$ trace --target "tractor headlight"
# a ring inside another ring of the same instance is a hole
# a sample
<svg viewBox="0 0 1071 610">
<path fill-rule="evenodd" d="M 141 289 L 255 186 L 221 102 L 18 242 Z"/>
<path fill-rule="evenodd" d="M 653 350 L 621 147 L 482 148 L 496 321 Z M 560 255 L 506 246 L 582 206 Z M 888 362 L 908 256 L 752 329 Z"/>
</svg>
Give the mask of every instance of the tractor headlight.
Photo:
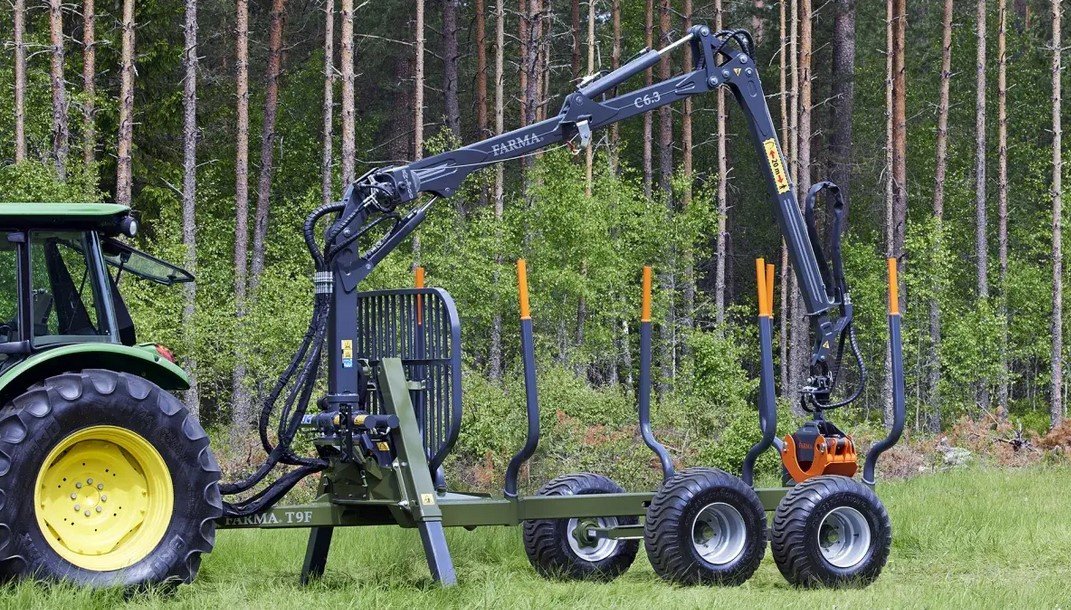
<svg viewBox="0 0 1071 610">
<path fill-rule="evenodd" d="M 129 215 L 120 220 L 120 228 L 123 234 L 127 235 L 129 237 L 133 237 L 137 234 L 138 224 L 135 218 Z"/>
</svg>

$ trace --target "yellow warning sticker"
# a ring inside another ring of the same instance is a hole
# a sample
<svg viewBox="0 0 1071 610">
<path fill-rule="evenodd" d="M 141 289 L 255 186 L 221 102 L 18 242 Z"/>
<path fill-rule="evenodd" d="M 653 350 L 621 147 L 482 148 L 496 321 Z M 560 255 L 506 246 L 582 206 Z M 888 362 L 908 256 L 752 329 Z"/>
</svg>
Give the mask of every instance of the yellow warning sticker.
<svg viewBox="0 0 1071 610">
<path fill-rule="evenodd" d="M 771 138 L 764 141 L 764 147 L 767 159 L 777 190 L 777 194 L 783 194 L 789 191 L 790 187 L 789 179 L 784 167 L 780 153 L 775 139 Z"/>
<path fill-rule="evenodd" d="M 741 72 L 741 68 L 738 67 L 733 69 L 736 76 L 739 76 Z"/>
<path fill-rule="evenodd" d="M 421 501 L 423 505 L 434 505 L 435 503 L 433 494 L 427 493 L 421 494 Z"/>
</svg>

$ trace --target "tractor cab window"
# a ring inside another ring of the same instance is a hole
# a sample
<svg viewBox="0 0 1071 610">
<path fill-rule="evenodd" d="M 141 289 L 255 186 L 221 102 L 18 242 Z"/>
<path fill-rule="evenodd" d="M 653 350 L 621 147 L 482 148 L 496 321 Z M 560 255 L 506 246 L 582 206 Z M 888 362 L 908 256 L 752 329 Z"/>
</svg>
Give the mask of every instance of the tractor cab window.
<svg viewBox="0 0 1071 610">
<path fill-rule="evenodd" d="M 18 284 L 17 245 L 1 238 L 7 233 L 0 230 L 0 342 L 19 341 L 17 326 L 18 316 Z M 0 364 L 10 357 L 5 354 L 0 354 Z"/>
<path fill-rule="evenodd" d="M 47 232 L 35 231 L 30 234 L 31 286 L 30 303 L 34 345 L 92 341 L 111 341 L 112 327 L 108 311 L 102 306 L 105 302 L 102 292 L 99 262 L 86 253 L 98 252 L 95 234 L 83 232 Z"/>
</svg>

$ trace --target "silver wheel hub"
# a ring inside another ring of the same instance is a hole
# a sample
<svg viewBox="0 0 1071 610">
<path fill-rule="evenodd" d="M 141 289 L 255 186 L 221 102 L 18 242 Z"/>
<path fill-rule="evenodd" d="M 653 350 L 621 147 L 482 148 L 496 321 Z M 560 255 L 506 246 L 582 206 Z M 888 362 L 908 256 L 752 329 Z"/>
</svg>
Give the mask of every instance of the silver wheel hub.
<svg viewBox="0 0 1071 610">
<path fill-rule="evenodd" d="M 595 563 L 606 559 L 615 553 L 619 544 L 618 540 L 599 536 L 588 530 L 596 527 L 601 529 L 617 527 L 619 522 L 616 517 L 581 518 L 570 518 L 567 525 L 566 537 L 571 550 L 581 559 L 585 561 Z"/>
<path fill-rule="evenodd" d="M 744 519 L 739 511 L 728 503 L 716 502 L 708 505 L 700 511 L 693 522 L 691 536 L 694 549 L 708 563 L 719 566 L 729 564 L 737 560 L 744 552 L 747 539 L 747 531 Z"/>
<path fill-rule="evenodd" d="M 872 537 L 870 526 L 863 514 L 854 508 L 846 506 L 840 506 L 832 510 L 823 517 L 818 529 L 818 544 L 824 559 L 835 567 L 844 569 L 853 567 L 862 562 L 870 549 Z"/>
</svg>

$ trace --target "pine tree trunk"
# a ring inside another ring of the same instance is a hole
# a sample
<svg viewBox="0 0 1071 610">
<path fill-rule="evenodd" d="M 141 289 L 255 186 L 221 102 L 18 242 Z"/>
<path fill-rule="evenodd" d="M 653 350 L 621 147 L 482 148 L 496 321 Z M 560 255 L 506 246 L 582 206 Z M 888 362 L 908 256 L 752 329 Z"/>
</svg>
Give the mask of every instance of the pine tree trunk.
<svg viewBox="0 0 1071 610">
<path fill-rule="evenodd" d="M 414 112 L 413 131 L 413 160 L 418 160 L 423 157 L 424 137 L 423 131 L 424 123 L 424 90 L 425 68 L 424 58 L 425 46 L 424 0 L 416 0 L 415 5 L 416 9 L 415 13 L 414 79 L 413 108 Z M 419 233 L 415 232 L 412 239 L 413 267 L 420 266 L 421 243 Z"/>
<path fill-rule="evenodd" d="M 340 57 L 342 80 L 342 112 L 341 173 L 343 189 L 348 188 L 355 178 L 356 155 L 355 146 L 355 81 L 354 48 L 354 13 L 353 0 L 342 0 L 341 7 Z"/>
<path fill-rule="evenodd" d="M 249 58 L 248 49 L 248 0 L 237 0 L 236 37 L 236 87 L 237 109 L 236 141 L 235 248 L 234 253 L 235 275 L 234 285 L 237 326 L 236 337 L 243 337 L 243 323 L 246 311 L 248 255 L 248 205 L 249 199 L 248 176 L 249 120 L 249 100 L 248 77 Z M 245 354 L 242 342 L 239 338 L 236 342 L 235 365 L 232 375 L 232 421 L 230 438 L 233 443 L 244 437 L 252 420 L 252 410 L 246 380 Z"/>
<path fill-rule="evenodd" d="M 643 145 L 642 154 L 644 193 L 649 200 L 652 196 L 653 190 L 653 116 L 650 111 L 643 114 Z M 654 8 L 654 0 L 647 0 L 645 18 L 645 47 L 650 49 L 654 47 L 653 34 L 654 24 L 653 20 Z M 645 85 L 650 86 L 653 82 L 653 67 L 645 70 Z"/>
<path fill-rule="evenodd" d="M 486 6 L 484 0 L 476 0 L 475 6 L 476 16 L 476 49 L 477 53 L 476 98 L 477 123 L 478 139 L 489 137 L 488 126 L 487 74 Z M 482 203 L 486 203 L 486 193 L 484 199 Z"/>
<path fill-rule="evenodd" d="M 323 118 L 322 145 L 322 203 L 327 204 L 333 200 L 333 109 L 335 74 L 334 59 L 334 8 L 335 0 L 327 0 L 325 7 L 324 69 L 324 97 L 322 114 Z"/>
<path fill-rule="evenodd" d="M 661 271 L 661 285 L 669 300 L 664 323 L 661 327 L 662 342 L 661 349 L 662 378 L 659 385 L 659 394 L 663 395 L 672 389 L 676 371 L 677 342 L 676 297 L 676 253 L 671 246 L 666 253 L 666 258 Z M 659 186 L 663 196 L 668 216 L 672 215 L 675 207 L 672 189 L 673 167 L 673 122 L 672 109 L 667 105 L 658 109 L 659 117 L 659 137 L 658 146 L 660 175 Z M 658 46 L 664 45 L 670 36 L 671 24 L 671 0 L 661 0 L 659 15 L 659 33 Z M 668 54 L 662 56 L 659 66 L 659 78 L 664 81 L 669 79 L 672 74 L 670 59 Z"/>
<path fill-rule="evenodd" d="M 529 0 L 529 12 L 528 51 L 526 61 L 527 75 L 525 93 L 525 124 L 532 124 L 538 120 L 539 104 L 539 97 L 541 90 L 540 77 L 538 73 L 542 54 L 542 16 L 541 12 L 542 4 L 541 0 Z M 530 168 L 534 163 L 535 157 L 531 156 L 525 159 Z"/>
<path fill-rule="evenodd" d="M 974 179 L 976 230 L 975 240 L 977 265 L 977 296 L 980 302 L 989 298 L 988 274 L 987 198 L 986 159 L 987 138 L 986 129 L 986 53 L 987 30 L 986 25 L 987 0 L 978 0 L 977 7 L 976 30 L 977 51 L 976 62 L 976 98 Z M 989 408 L 989 380 L 983 377 L 977 380 L 976 397 L 977 403 L 984 411 Z"/>
<path fill-rule="evenodd" d="M 854 86 L 856 34 L 856 0 L 837 0 L 834 9 L 832 56 L 831 103 L 831 120 L 832 132 L 829 137 L 831 162 L 830 177 L 840 188 L 846 204 L 851 204 L 850 189 L 853 154 L 852 129 L 852 117 L 854 105 Z M 846 210 L 846 218 L 850 218 L 850 213 Z"/>
<path fill-rule="evenodd" d="M 790 52 L 788 44 L 786 2 L 783 0 L 779 2 L 779 39 L 780 43 L 779 62 L 779 79 L 781 126 L 781 141 L 789 161 L 789 167 L 793 170 L 793 145 L 789 123 L 789 95 L 787 74 L 788 68 L 787 57 Z M 788 312 L 788 283 L 789 271 L 787 246 L 782 238 L 779 277 L 780 302 L 779 321 L 779 372 L 781 392 L 782 397 L 786 396 L 789 387 L 788 334 L 787 330 Z"/>
<path fill-rule="evenodd" d="M 682 196 L 682 208 L 687 209 L 691 206 L 693 197 L 693 111 L 691 98 L 684 98 L 681 128 L 682 168 L 685 178 Z M 680 320 L 680 326 L 687 332 L 694 328 L 694 318 L 696 287 L 694 265 L 694 252 L 691 244 L 686 244 L 683 256 L 683 284 L 682 293 L 683 309 Z M 692 28 L 693 0 L 684 0 L 683 12 L 685 33 Z M 683 71 L 690 71 L 693 65 L 690 51 L 683 53 Z"/>
<path fill-rule="evenodd" d="M 571 34 L 572 43 L 571 52 L 571 63 L 572 77 L 574 82 L 579 82 L 580 74 L 580 61 L 581 57 L 580 48 L 581 47 L 579 34 L 581 25 L 580 18 L 580 4 L 579 0 L 570 0 Z"/>
<path fill-rule="evenodd" d="M 51 66 L 50 75 L 52 94 L 52 158 L 57 179 L 65 182 L 67 173 L 66 162 L 69 150 L 69 133 L 67 115 L 67 105 L 64 75 L 64 49 L 62 15 L 62 0 L 49 0 L 49 15 L 51 46 Z"/>
<path fill-rule="evenodd" d="M 495 134 L 500 136 L 504 131 L 504 75 L 505 13 L 504 0 L 496 0 L 495 20 L 496 24 L 494 55 L 494 65 L 495 91 L 494 108 Z M 497 381 L 502 379 L 502 319 L 497 306 L 492 321 L 488 372 L 491 379 Z M 500 163 L 495 165 L 494 196 L 494 215 L 496 231 L 500 237 L 503 233 L 502 223 L 504 208 L 504 165 Z M 498 274 L 503 262 L 503 254 L 500 249 L 496 254 L 495 280 L 497 285 Z M 497 242 L 501 245 L 501 238 Z"/>
<path fill-rule="evenodd" d="M 526 101 L 527 83 L 529 70 L 528 66 L 529 42 L 531 23 L 531 17 L 529 7 L 529 0 L 519 0 L 518 19 L 519 63 L 518 77 L 520 105 L 519 110 L 519 120 L 521 128 L 527 125 L 527 112 Z M 522 170 L 527 166 L 523 160 L 521 165 Z"/>
<path fill-rule="evenodd" d="M 812 101 L 811 76 L 812 64 L 812 22 L 813 16 L 811 0 L 799 0 L 799 5 L 798 114 L 797 162 L 800 170 L 797 177 L 799 200 L 802 201 L 811 184 L 811 123 Z M 792 338 L 794 345 L 794 355 L 792 366 L 796 373 L 796 382 L 793 386 L 793 407 L 799 415 L 798 391 L 808 374 L 808 355 L 809 321 L 805 315 L 805 307 L 798 290 L 793 290 L 795 305 L 795 311 L 792 322 Z"/>
<path fill-rule="evenodd" d="M 250 284 L 251 292 L 255 292 L 265 265 L 265 251 L 268 228 L 272 180 L 273 176 L 279 84 L 281 71 L 284 10 L 285 0 L 272 0 L 269 33 L 268 63 L 266 75 L 264 113 L 263 117 L 260 168 L 258 182 L 257 199 L 254 218 L 252 261 L 250 271 L 251 279 Z"/>
<path fill-rule="evenodd" d="M 936 161 L 933 212 L 936 223 L 937 235 L 935 241 L 935 254 L 940 255 L 943 251 L 944 187 L 947 169 L 948 123 L 950 90 L 953 11 L 954 0 L 944 0 L 942 24 L 942 60 L 938 109 L 938 123 L 936 147 Z M 929 411 L 927 426 L 932 433 L 940 431 L 942 424 L 942 399 L 940 391 L 941 369 L 940 355 L 941 333 L 940 300 L 934 297 L 929 304 L 929 315 L 930 345 L 927 380 Z"/>
<path fill-rule="evenodd" d="M 800 114 L 799 99 L 800 86 L 799 71 L 799 0 L 790 0 L 788 15 L 789 23 L 789 54 L 788 52 L 790 83 L 789 108 L 790 134 L 789 142 L 791 153 L 789 161 L 791 169 L 798 183 L 801 173 L 799 161 L 799 118 Z M 787 336 L 788 348 L 788 385 L 783 390 L 783 395 L 789 397 L 794 406 L 797 401 L 798 391 L 802 384 L 801 371 L 798 364 L 801 359 L 799 352 L 798 324 L 795 319 L 802 314 L 799 310 L 798 283 L 795 273 L 789 273 L 788 298 L 787 308 L 783 308 L 783 319 L 787 321 L 787 328 L 783 330 L 783 336 Z"/>
<path fill-rule="evenodd" d="M 416 10 L 414 27 L 415 33 L 413 87 L 413 108 L 414 112 L 413 135 L 413 158 L 419 161 L 423 156 L 424 137 L 423 133 L 424 123 L 424 90 L 425 68 L 424 56 L 425 52 L 425 32 L 424 13 L 425 5 L 424 0 L 416 0 Z"/>
<path fill-rule="evenodd" d="M 621 19 L 621 0 L 612 0 L 611 10 L 612 30 L 612 43 L 611 70 L 615 70 L 621 65 L 621 54 L 622 50 L 621 45 L 622 28 Z M 617 173 L 619 166 L 619 156 L 620 132 L 618 123 L 612 123 L 610 130 L 610 161 L 614 172 Z"/>
<path fill-rule="evenodd" d="M 197 263 L 196 238 L 196 194 L 197 92 L 196 88 L 198 64 L 197 21 L 197 0 L 185 0 L 185 27 L 184 31 L 185 45 L 183 60 L 185 74 L 183 96 L 184 121 L 183 126 L 183 149 L 184 153 L 182 199 L 182 231 L 185 254 L 184 264 L 187 270 L 196 273 Z M 195 282 L 184 283 L 183 332 L 186 352 L 185 367 L 190 377 L 190 387 L 185 393 L 185 404 L 196 418 L 200 418 L 199 386 L 197 382 L 197 369 L 194 340 L 196 291 Z"/>
<path fill-rule="evenodd" d="M 724 323 L 725 307 L 727 238 L 727 215 L 728 211 L 727 194 L 728 168 L 726 144 L 727 110 L 725 102 L 725 88 L 719 88 L 716 94 L 717 100 L 717 153 L 718 175 L 717 198 L 717 231 L 715 289 L 715 322 L 720 331 Z M 722 0 L 715 0 L 715 31 L 722 31 L 724 21 Z"/>
<path fill-rule="evenodd" d="M 977 294 L 979 299 L 988 298 L 988 264 L 986 190 L 986 42 L 986 22 L 987 4 L 986 0 L 978 0 L 977 7 L 976 36 L 977 45 L 976 68 L 975 164 L 974 173 L 976 224 Z"/>
<path fill-rule="evenodd" d="M 135 39 L 134 0 L 123 0 L 121 68 L 121 83 L 119 103 L 119 124 L 117 152 L 116 204 L 131 205 L 132 175 L 132 151 L 134 88 L 134 53 Z"/>
<path fill-rule="evenodd" d="M 1053 298 L 1052 302 L 1053 310 L 1051 330 L 1052 339 L 1051 360 L 1051 390 L 1050 419 L 1053 427 L 1059 425 L 1065 418 L 1063 402 L 1063 269 L 1062 236 L 1063 215 L 1062 210 L 1062 144 L 1061 37 L 1062 13 L 1061 0 L 1052 0 L 1053 39 L 1052 44 L 1052 125 L 1053 135 L 1052 220 Z"/>
<path fill-rule="evenodd" d="M 550 96 L 551 74 L 551 55 L 554 37 L 553 28 L 555 21 L 553 14 L 553 5 L 551 0 L 540 0 L 539 7 L 540 14 L 539 25 L 539 34 L 540 48 L 539 61 L 537 69 L 538 83 L 538 102 L 536 120 L 540 121 L 545 120 Z M 537 153 L 537 159 L 542 153 Z"/>
<path fill-rule="evenodd" d="M 91 169 L 95 161 L 96 139 L 95 110 L 95 53 L 96 49 L 95 34 L 96 15 L 95 11 L 94 0 L 84 0 L 83 11 L 83 83 L 84 89 L 82 142 L 83 146 L 83 160 L 87 169 Z"/>
<path fill-rule="evenodd" d="M 908 197 L 907 189 L 906 136 L 906 76 L 905 53 L 907 13 L 906 8 L 906 0 L 893 0 L 894 10 L 892 48 L 893 69 L 892 98 L 892 226 L 890 230 L 892 237 L 892 256 L 899 260 L 903 258 L 904 252 Z M 892 423 L 891 378 L 890 374 L 890 399 L 886 405 L 885 422 L 887 426 Z M 900 299 L 902 307 L 905 294 L 901 281 Z"/>
<path fill-rule="evenodd" d="M 1001 370 L 998 386 L 997 415 L 1000 420 L 1007 420 L 1009 393 L 1008 346 L 1007 274 L 1008 268 L 1008 143 L 1007 120 L 1007 67 L 1006 44 L 1007 11 L 1006 0 L 998 0 L 998 186 L 998 232 L 1001 329 L 1000 348 Z"/>
<path fill-rule="evenodd" d="M 15 64 L 14 69 L 14 99 L 15 141 L 15 162 L 19 163 L 26 160 L 27 154 L 25 126 L 26 67 L 25 20 L 26 15 L 25 0 L 15 0 L 13 8 Z"/>
<path fill-rule="evenodd" d="M 457 25 L 458 0 L 443 0 L 443 82 L 446 120 L 447 126 L 459 139 L 461 134 L 458 92 L 458 48 Z"/>
<path fill-rule="evenodd" d="M 586 44 L 587 50 L 587 73 L 592 75 L 595 71 L 595 19 L 596 13 L 594 0 L 588 0 L 587 34 Z M 592 197 L 593 181 L 593 142 L 589 142 L 585 150 L 585 192 L 587 197 Z M 581 298 L 581 307 L 583 307 L 583 301 Z"/>
</svg>

